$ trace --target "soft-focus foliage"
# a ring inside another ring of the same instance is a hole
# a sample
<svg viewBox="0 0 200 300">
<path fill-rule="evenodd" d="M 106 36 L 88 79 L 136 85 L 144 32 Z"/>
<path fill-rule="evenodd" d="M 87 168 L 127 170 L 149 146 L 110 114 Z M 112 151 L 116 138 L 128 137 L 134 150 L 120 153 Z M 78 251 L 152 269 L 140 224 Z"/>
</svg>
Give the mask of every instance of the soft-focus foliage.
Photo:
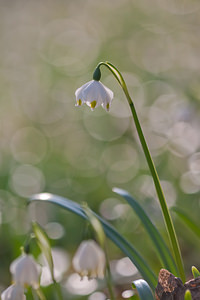
<svg viewBox="0 0 200 300">
<path fill-rule="evenodd" d="M 32 193 L 49 192 L 70 198 L 80 203 L 85 200 L 89 206 L 115 225 L 124 236 L 130 239 L 136 248 L 141 251 L 155 269 L 159 270 L 161 264 L 155 259 L 154 250 L 137 218 L 122 199 L 112 193 L 111 188 L 115 186 L 128 190 L 141 204 L 161 232 L 165 235 L 163 223 L 153 184 L 130 117 L 129 108 L 119 87 L 107 70 L 102 68 L 101 82 L 113 90 L 115 96 L 109 114 L 100 107 L 91 112 L 87 107 L 75 108 L 75 90 L 86 82 L 92 80 L 92 74 L 98 62 L 106 60 L 113 62 L 123 74 L 135 103 L 143 129 L 160 175 L 162 185 L 168 204 L 179 206 L 199 224 L 200 176 L 200 99 L 199 74 L 200 62 L 199 58 L 200 48 L 199 30 L 200 20 L 200 0 L 160 0 L 142 1 L 126 0 L 29 1 L 21 0 L 9 1 L 1 0 L 0 5 L 0 143 L 0 263 L 0 292 L 10 285 L 11 279 L 9 268 L 10 262 L 20 254 L 20 249 L 30 228 L 30 220 L 36 220 L 46 229 L 52 241 L 60 251 L 65 251 L 65 258 L 72 255 L 80 241 L 85 239 L 85 232 L 82 228 L 84 223 L 77 217 L 45 204 L 33 205 L 27 211 L 26 200 Z M 98 284 L 96 280 L 90 281 L 81 281 L 67 263 L 65 270 L 57 274 L 60 281 L 63 277 L 62 286 L 68 300 L 74 293 L 78 298 L 84 295 L 93 299 L 104 299 L 104 293 L 97 293 Z M 186 273 L 190 274 L 191 265 L 199 266 L 200 240 L 173 214 L 186 268 Z M 125 288 L 130 289 L 131 280 L 136 278 L 136 273 L 122 277 L 123 270 L 116 271 L 122 255 L 112 244 L 108 244 L 110 257 L 113 259 L 111 269 L 120 294 Z M 38 248 L 31 244 L 34 255 L 38 256 Z M 64 276 L 68 272 L 68 280 Z M 52 299 L 50 291 L 48 299 Z"/>
</svg>

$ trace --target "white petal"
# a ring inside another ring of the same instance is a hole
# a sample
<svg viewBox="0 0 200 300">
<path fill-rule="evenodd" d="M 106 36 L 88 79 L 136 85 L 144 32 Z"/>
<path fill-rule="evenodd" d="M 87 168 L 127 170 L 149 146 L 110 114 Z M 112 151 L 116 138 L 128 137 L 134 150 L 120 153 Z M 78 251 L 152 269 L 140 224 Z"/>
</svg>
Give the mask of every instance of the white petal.
<svg viewBox="0 0 200 300">
<path fill-rule="evenodd" d="M 13 276 L 14 281 L 19 284 L 23 286 L 26 285 L 30 285 L 35 288 L 38 288 L 39 284 L 40 268 L 31 255 L 22 255 L 14 261 L 12 263 L 10 267 L 10 270 Z"/>
<path fill-rule="evenodd" d="M 105 255 L 103 251 L 98 245 L 97 243 L 92 240 L 87 240 L 89 241 L 83 241 L 80 245 L 72 261 L 74 269 L 82 276 L 87 275 L 93 277 L 103 277 L 104 270 L 105 266 Z"/>
<path fill-rule="evenodd" d="M 100 82 L 93 80 L 88 86 L 84 88 L 83 92 L 83 96 L 86 104 L 91 107 L 91 102 L 92 104 L 95 100 L 96 104 L 95 107 L 97 107 L 101 105 L 102 103 L 102 94 Z"/>
<path fill-rule="evenodd" d="M 110 99 L 111 102 L 114 96 L 114 93 L 111 91 L 113 90 L 111 90 L 107 87 L 104 85 L 103 85 L 106 91 L 108 99 Z"/>
<path fill-rule="evenodd" d="M 77 96 L 81 91 L 82 90 L 89 84 L 93 81 L 90 81 L 86 83 L 75 91 L 75 95 Z"/>
<path fill-rule="evenodd" d="M 103 101 L 102 106 L 105 110 L 109 111 L 111 104 L 114 94 L 113 93 L 110 89 L 105 86 L 104 87 L 104 88 L 106 92 L 106 96 L 104 102 Z"/>
<path fill-rule="evenodd" d="M 81 100 L 83 104 L 84 101 L 83 96 L 83 90 L 93 81 L 89 81 L 91 82 L 88 82 L 76 90 L 75 94 L 76 98 L 76 101 Z"/>
<path fill-rule="evenodd" d="M 77 105 L 78 106 L 85 102 L 92 110 L 97 107 L 101 105 L 102 105 L 104 109 L 109 110 L 110 105 L 113 98 L 113 93 L 110 89 L 103 85 L 100 81 L 93 80 L 85 84 L 75 92 L 76 97 Z"/>
<path fill-rule="evenodd" d="M 12 285 L 7 288 L 7 289 L 2 292 L 1 297 L 2 300 L 26 300 L 26 296 L 24 295 L 24 291 L 22 287 L 18 285 Z"/>
</svg>

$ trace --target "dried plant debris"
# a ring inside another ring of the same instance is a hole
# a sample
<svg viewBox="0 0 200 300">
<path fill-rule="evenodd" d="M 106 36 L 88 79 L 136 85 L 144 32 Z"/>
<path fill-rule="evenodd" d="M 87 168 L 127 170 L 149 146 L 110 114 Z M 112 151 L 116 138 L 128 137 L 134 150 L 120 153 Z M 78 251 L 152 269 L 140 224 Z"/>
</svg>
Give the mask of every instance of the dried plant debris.
<svg viewBox="0 0 200 300">
<path fill-rule="evenodd" d="M 183 284 L 180 278 L 176 277 L 171 273 L 165 269 L 161 269 L 159 275 L 158 282 L 155 293 L 156 297 L 156 300 L 184 300 L 185 291 L 188 289 L 190 290 L 192 297 L 193 300 L 199 300 L 200 298 L 200 277 L 190 280 Z"/>
</svg>

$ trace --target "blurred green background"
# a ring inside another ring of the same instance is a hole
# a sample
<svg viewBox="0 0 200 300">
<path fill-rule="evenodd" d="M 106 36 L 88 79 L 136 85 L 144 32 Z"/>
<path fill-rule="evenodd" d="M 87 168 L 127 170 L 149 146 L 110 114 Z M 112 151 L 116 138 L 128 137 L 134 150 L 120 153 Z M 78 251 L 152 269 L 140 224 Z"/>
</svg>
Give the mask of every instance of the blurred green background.
<svg viewBox="0 0 200 300">
<path fill-rule="evenodd" d="M 138 140 L 136 132 L 126 100 L 116 81 L 106 68 L 102 68 L 102 82 L 115 92 L 110 114 L 99 108 L 93 112 L 86 106 L 75 108 L 75 90 L 86 82 L 92 79 L 92 74 L 98 62 L 108 60 L 118 67 L 124 76 L 138 112 L 140 120 L 158 171 L 167 201 L 169 206 L 176 205 L 182 208 L 199 223 L 200 187 L 200 40 L 199 36 L 200 26 L 200 0 L 100 0 L 14 1 L 0 0 L 0 290 L 6 289 L 11 280 L 9 269 L 10 262 L 20 254 L 20 247 L 24 242 L 30 229 L 31 220 L 36 220 L 47 230 L 58 261 L 63 267 L 62 272 L 58 266 L 58 280 L 66 273 L 62 285 L 68 299 L 79 299 L 77 295 L 92 294 L 85 299 L 104 300 L 103 294 L 93 294 L 95 290 L 100 288 L 96 282 L 79 283 L 71 267 L 71 257 L 84 236 L 84 222 L 77 217 L 51 205 L 37 204 L 27 209 L 26 202 L 30 195 L 41 192 L 49 192 L 70 198 L 80 203 L 86 201 L 89 206 L 113 224 L 123 235 L 129 239 L 147 260 L 157 273 L 161 266 L 154 254 L 154 250 L 137 218 L 124 201 L 111 192 L 114 186 L 126 189 L 140 202 L 167 240 L 161 213 L 150 174 Z M 172 215 L 183 254 L 187 276 L 191 276 L 190 268 L 193 264 L 200 268 L 200 242 L 173 213 Z M 130 289 L 131 277 L 139 276 L 133 268 L 118 249 L 109 243 L 109 253 L 113 266 L 113 272 L 120 293 L 126 288 Z M 83 288 L 93 284 L 88 290 Z M 124 271 L 131 269 L 128 274 Z"/>
</svg>

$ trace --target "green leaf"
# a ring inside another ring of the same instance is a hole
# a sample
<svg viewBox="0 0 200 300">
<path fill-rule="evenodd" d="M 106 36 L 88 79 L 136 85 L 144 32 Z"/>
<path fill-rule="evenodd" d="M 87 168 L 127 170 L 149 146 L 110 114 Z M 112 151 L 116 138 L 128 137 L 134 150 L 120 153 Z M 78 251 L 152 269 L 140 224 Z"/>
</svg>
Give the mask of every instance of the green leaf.
<svg viewBox="0 0 200 300">
<path fill-rule="evenodd" d="M 190 290 L 186 290 L 184 297 L 184 300 L 192 300 L 192 298 Z"/>
<path fill-rule="evenodd" d="M 134 295 L 128 299 L 135 300 L 139 300 L 139 299 L 138 295 Z"/>
<path fill-rule="evenodd" d="M 42 300 L 46 300 L 46 298 L 41 288 L 38 288 L 36 291 L 36 293 L 39 299 Z"/>
<path fill-rule="evenodd" d="M 155 226 L 151 221 L 147 214 L 146 214 L 144 210 L 138 202 L 126 191 L 118 188 L 114 188 L 113 191 L 123 197 L 129 204 L 137 215 L 141 221 L 148 234 L 152 241 L 155 247 L 155 249 L 163 267 L 170 271 L 172 273 L 177 275 L 177 269 L 175 263 L 169 250 L 163 239 Z"/>
<path fill-rule="evenodd" d="M 96 235 L 97 239 L 99 243 L 103 250 L 105 247 L 105 234 L 101 223 L 91 210 L 87 205 L 88 204 L 83 204 L 82 207 Z"/>
<path fill-rule="evenodd" d="M 150 287 L 146 281 L 142 279 L 137 280 L 133 281 L 132 286 L 135 289 L 136 288 L 138 292 L 139 296 L 141 300 L 154 300 L 154 298 L 151 290 Z"/>
<path fill-rule="evenodd" d="M 172 207 L 171 210 L 176 213 L 185 224 L 186 225 L 188 226 L 197 237 L 200 237 L 200 226 L 195 223 L 186 213 L 186 212 L 181 209 L 182 208 L 176 207 Z"/>
<path fill-rule="evenodd" d="M 194 266 L 192 266 L 192 272 L 194 279 L 200 276 L 200 273 L 198 269 Z"/>
<path fill-rule="evenodd" d="M 103 227 L 104 231 L 107 236 L 111 240 L 120 248 L 123 253 L 129 257 L 143 277 L 148 283 L 153 290 L 157 284 L 157 277 L 148 265 L 147 263 L 130 243 L 120 235 L 116 229 L 98 215 L 93 212 L 95 216 L 99 219 Z M 88 218 L 81 206 L 77 203 L 73 201 L 63 197 L 47 193 L 42 193 L 40 194 L 36 194 L 31 197 L 30 202 L 35 201 L 43 201 L 52 203 L 57 205 L 78 215 L 84 219 L 88 220 Z"/>
<path fill-rule="evenodd" d="M 38 223 L 34 222 L 33 224 L 32 222 L 33 231 L 35 235 L 36 240 L 41 251 L 44 255 L 46 259 L 51 273 L 52 279 L 54 281 L 55 281 L 54 276 L 54 268 L 52 256 L 51 252 L 51 248 L 48 237 L 47 236 L 45 232 L 42 228 Z"/>
</svg>

